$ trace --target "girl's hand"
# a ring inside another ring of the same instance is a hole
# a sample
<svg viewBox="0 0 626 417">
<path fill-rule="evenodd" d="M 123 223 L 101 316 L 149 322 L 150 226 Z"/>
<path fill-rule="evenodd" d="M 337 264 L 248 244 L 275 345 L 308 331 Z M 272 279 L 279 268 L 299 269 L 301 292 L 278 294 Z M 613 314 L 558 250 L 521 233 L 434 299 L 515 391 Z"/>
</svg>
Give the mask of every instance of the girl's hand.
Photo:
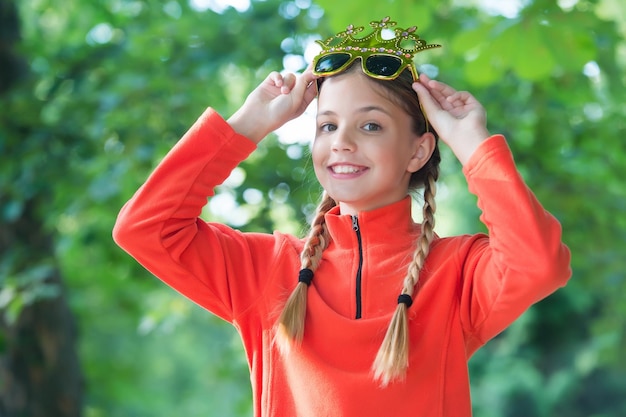
<svg viewBox="0 0 626 417">
<path fill-rule="evenodd" d="M 283 75 L 277 72 L 272 72 L 256 89 L 251 92 L 240 109 L 227 120 L 234 130 L 257 143 L 270 133 L 289 121 L 301 115 L 316 96 L 317 90 L 315 81 L 317 77 L 308 68 L 303 74 L 297 75 L 290 73 Z"/>
<path fill-rule="evenodd" d="M 413 88 L 417 93 L 429 121 L 442 139 L 453 151 L 461 163 L 465 164 L 481 142 L 487 139 L 490 135 L 486 127 L 486 114 L 483 107 L 469 92 L 459 91 L 441 82 L 429 79 L 426 75 L 420 74 L 419 81 L 413 84 Z"/>
</svg>

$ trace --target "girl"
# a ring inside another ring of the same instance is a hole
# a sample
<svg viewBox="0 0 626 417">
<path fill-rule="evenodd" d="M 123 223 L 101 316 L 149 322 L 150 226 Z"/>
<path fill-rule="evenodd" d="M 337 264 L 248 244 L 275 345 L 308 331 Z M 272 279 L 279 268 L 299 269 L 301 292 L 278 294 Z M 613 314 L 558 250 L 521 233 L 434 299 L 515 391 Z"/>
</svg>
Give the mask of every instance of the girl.
<svg viewBox="0 0 626 417">
<path fill-rule="evenodd" d="M 158 277 L 192 300 L 233 324 L 241 335 L 250 368 L 256 416 L 471 416 L 467 360 L 476 350 L 510 324 L 531 305 L 565 284 L 570 275 L 569 251 L 562 243 L 559 222 L 544 210 L 520 177 L 504 137 L 487 133 L 484 108 L 471 95 L 421 75 L 417 81 L 411 63 L 403 63 L 392 75 L 370 64 L 369 56 L 338 57 L 326 49 L 302 75 L 271 73 L 227 121 L 209 108 L 180 140 L 121 211 L 114 230 L 115 241 Z M 317 129 L 312 151 L 314 170 L 324 192 L 308 236 L 303 239 L 277 232 L 272 235 L 242 233 L 221 224 L 206 223 L 199 216 L 208 196 L 267 134 L 301 114 L 317 95 Z M 477 195 L 489 233 L 443 238 L 434 235 L 435 189 L 439 160 L 437 131 L 462 164 L 470 190 Z M 423 223 L 412 222 L 410 191 L 423 187 Z"/>
</svg>

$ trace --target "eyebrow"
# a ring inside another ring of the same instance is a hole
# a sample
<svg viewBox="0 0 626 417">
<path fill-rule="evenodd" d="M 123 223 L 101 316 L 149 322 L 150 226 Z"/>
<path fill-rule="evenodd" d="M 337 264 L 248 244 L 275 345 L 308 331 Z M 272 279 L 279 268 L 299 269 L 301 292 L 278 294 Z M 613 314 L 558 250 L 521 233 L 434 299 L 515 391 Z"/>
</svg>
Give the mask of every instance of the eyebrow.
<svg viewBox="0 0 626 417">
<path fill-rule="evenodd" d="M 379 106 L 371 105 L 369 106 L 365 106 L 357 109 L 357 113 L 366 113 L 372 111 L 378 111 L 390 116 L 392 115 L 385 109 Z M 331 110 L 325 110 L 327 111 L 320 112 L 319 111 L 318 116 L 323 116 L 334 115 L 337 113 Z"/>
</svg>

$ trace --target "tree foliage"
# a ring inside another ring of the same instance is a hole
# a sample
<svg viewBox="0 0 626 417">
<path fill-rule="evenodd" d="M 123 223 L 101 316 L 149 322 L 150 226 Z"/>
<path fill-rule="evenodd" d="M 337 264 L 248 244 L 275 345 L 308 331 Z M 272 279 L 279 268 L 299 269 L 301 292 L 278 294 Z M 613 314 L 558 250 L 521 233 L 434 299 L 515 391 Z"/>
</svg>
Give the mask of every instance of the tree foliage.
<svg viewBox="0 0 626 417">
<path fill-rule="evenodd" d="M 118 210 L 163 156 L 208 104 L 227 116 L 244 100 L 246 94 L 271 70 L 304 65 L 303 56 L 312 38 L 333 34 L 349 24 L 363 24 L 390 15 L 402 28 L 417 23 L 420 36 L 444 47 L 417 55 L 420 70 L 475 94 L 488 110 L 490 130 L 506 134 L 524 177 L 547 208 L 562 221 L 565 240 L 572 250 L 574 275 L 569 285 L 535 307 L 470 360 L 475 416 L 614 416 L 626 414 L 626 370 L 622 361 L 626 346 L 626 280 L 623 269 L 626 193 L 622 180 L 626 174 L 625 129 L 626 7 L 616 0 L 528 1 L 516 9 L 489 10 L 480 0 L 364 1 L 288 1 L 264 0 L 240 5 L 238 10 L 219 1 L 105 0 L 97 3 L 72 0 L 1 0 L 2 16 L 11 4 L 18 6 L 21 25 L 1 27 L 3 50 L 15 59 L 1 68 L 0 101 L 0 309 L 3 333 L 0 337 L 0 364 L 10 362 L 16 327 L 31 335 L 37 334 L 28 320 L 45 303 L 67 300 L 79 327 L 78 351 L 85 383 L 84 414 L 89 416 L 251 415 L 250 390 L 244 355 L 234 330 L 165 287 L 114 245 L 109 236 Z M 205 218 L 227 222 L 243 230 L 301 232 L 320 190 L 311 172 L 306 141 L 272 136 L 219 188 L 217 202 L 206 207 Z M 474 199 L 468 192 L 458 164 L 445 149 L 437 225 L 440 235 L 481 231 Z M 0 371 L 0 398 L 6 402 L 10 374 Z M 24 240 L 20 225 L 28 225 L 36 238 Z M 44 339 L 38 358 L 43 361 L 51 341 Z"/>
</svg>

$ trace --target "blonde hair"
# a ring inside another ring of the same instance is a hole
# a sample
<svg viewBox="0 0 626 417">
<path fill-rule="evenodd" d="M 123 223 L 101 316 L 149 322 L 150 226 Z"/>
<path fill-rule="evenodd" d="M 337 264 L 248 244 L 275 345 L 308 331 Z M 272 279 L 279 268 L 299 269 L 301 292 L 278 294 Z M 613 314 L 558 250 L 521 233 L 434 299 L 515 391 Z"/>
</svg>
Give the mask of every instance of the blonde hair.
<svg viewBox="0 0 626 417">
<path fill-rule="evenodd" d="M 421 226 L 421 231 L 412 260 L 408 267 L 407 274 L 404 279 L 401 295 L 409 295 L 409 303 L 401 302 L 400 298 L 383 341 L 372 366 L 375 379 L 380 381 L 384 387 L 392 380 L 402 378 L 405 374 L 409 364 L 409 343 L 408 320 L 408 309 L 412 302 L 412 297 L 419 280 L 419 276 L 429 252 L 431 243 L 434 238 L 434 214 L 436 210 L 435 200 L 436 190 L 436 176 L 429 175 L 424 187 L 423 220 Z"/>
<path fill-rule="evenodd" d="M 436 181 L 438 179 L 440 155 L 438 145 L 425 165 L 411 176 L 409 191 L 423 187 L 423 219 L 421 225 L 421 230 L 412 259 L 408 266 L 396 308 L 384 338 L 372 366 L 374 378 L 384 386 L 393 380 L 403 378 L 409 365 L 409 348 L 408 309 L 411 305 L 414 292 L 434 238 Z M 275 341 L 282 353 L 288 353 L 293 343 L 299 345 L 303 339 L 306 311 L 307 291 L 310 281 L 300 280 L 287 301 L 278 320 Z M 324 216 L 336 203 L 325 191 L 314 217 L 301 254 L 301 269 L 315 272 L 321 260 L 323 250 L 327 248 L 331 240 L 326 228 Z M 416 95 L 410 87 L 413 81 L 411 73 L 405 70 L 396 80 L 371 80 L 388 92 L 390 97 L 403 107 L 412 118 L 415 133 L 422 134 L 427 130 L 427 124 Z M 335 76 L 353 71 L 349 69 Z M 318 85 L 320 88 L 324 79 L 320 79 Z M 431 130 L 436 139 L 438 134 Z"/>
<path fill-rule="evenodd" d="M 304 334 L 304 326 L 306 311 L 308 283 L 300 280 L 288 299 L 280 315 L 274 340 L 281 352 L 288 353 L 292 343 L 300 344 Z M 331 240 L 325 224 L 325 214 L 337 204 L 325 191 L 320 203 L 317 208 L 301 254 L 301 271 L 310 270 L 313 274 L 317 269 L 321 260 L 323 251 L 327 248 Z"/>
</svg>

